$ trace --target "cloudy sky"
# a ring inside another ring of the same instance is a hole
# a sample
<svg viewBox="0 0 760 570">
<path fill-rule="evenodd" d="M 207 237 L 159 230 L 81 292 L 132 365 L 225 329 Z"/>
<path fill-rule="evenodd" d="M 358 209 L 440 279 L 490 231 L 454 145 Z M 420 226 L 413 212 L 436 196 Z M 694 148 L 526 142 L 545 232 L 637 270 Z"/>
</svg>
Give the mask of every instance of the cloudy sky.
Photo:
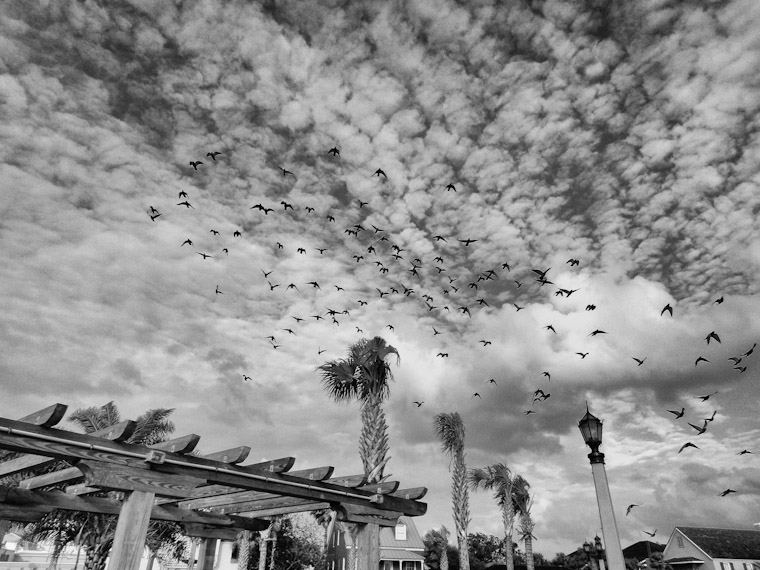
<svg viewBox="0 0 760 570">
<path fill-rule="evenodd" d="M 605 420 L 607 471 L 623 546 L 654 530 L 663 543 L 675 524 L 748 528 L 759 519 L 760 350 L 745 356 L 760 338 L 760 119 L 760 4 L 754 0 L 679 1 L 417 0 L 383 2 L 196 0 L 32 0 L 2 4 L 0 17 L 0 415 L 14 418 L 58 401 L 75 408 L 115 401 L 127 418 L 151 407 L 173 407 L 177 433 L 199 433 L 203 452 L 247 443 L 253 460 L 293 455 L 301 468 L 330 464 L 338 475 L 358 473 L 359 406 L 331 403 L 320 384 L 317 365 L 344 356 L 350 343 L 379 334 L 401 354 L 386 407 L 391 433 L 390 473 L 405 487 L 427 486 L 428 514 L 417 521 L 421 531 L 452 525 L 448 465 L 432 432 L 434 414 L 458 411 L 466 424 L 469 467 L 503 461 L 530 481 L 535 496 L 536 550 L 548 556 L 569 551 L 601 531 L 590 469 L 577 424 L 586 407 Z M 488 493 L 473 495 L 471 532 L 501 533 L 500 517 Z M 700 426 L 716 412 L 702 435 L 686 422 Z M 533 402 L 537 388 L 548 398 Z"/>
</svg>

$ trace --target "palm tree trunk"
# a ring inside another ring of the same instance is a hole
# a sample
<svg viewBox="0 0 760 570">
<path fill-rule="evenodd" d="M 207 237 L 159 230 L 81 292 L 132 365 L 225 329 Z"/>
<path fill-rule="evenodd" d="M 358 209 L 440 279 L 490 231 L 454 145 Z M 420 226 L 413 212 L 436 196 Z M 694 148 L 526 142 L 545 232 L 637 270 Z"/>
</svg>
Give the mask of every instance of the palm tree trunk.
<svg viewBox="0 0 760 570">
<path fill-rule="evenodd" d="M 376 483 L 383 479 L 384 466 L 388 459 L 387 455 L 389 448 L 387 432 L 388 428 L 386 418 L 383 410 L 381 397 L 377 394 L 370 394 L 361 402 L 361 422 L 362 426 L 359 443 L 360 449 L 360 456 L 362 460 L 364 471 L 368 476 L 368 483 Z"/>
<path fill-rule="evenodd" d="M 248 567 L 250 558 L 251 536 L 251 532 L 247 530 L 241 532 L 238 538 L 238 559 L 237 557 L 238 570 L 248 570 Z"/>
<path fill-rule="evenodd" d="M 528 535 L 526 535 L 524 540 L 525 542 L 525 550 L 526 562 L 527 570 L 534 570 L 534 561 L 532 545 L 532 538 L 529 533 Z"/>
<path fill-rule="evenodd" d="M 454 459 L 454 467 L 452 475 L 452 488 L 453 512 L 459 549 L 459 554 L 460 570 L 470 570 L 467 532 L 469 521 L 469 502 L 467 472 L 463 452 L 458 452 Z"/>
<path fill-rule="evenodd" d="M 510 501 L 503 508 L 503 522 L 505 529 L 505 558 L 507 570 L 514 570 L 513 536 L 514 512 Z"/>
<path fill-rule="evenodd" d="M 448 536 L 449 532 L 445 527 L 441 527 L 441 534 L 443 538 L 443 543 L 440 555 L 439 564 L 440 570 L 449 570 L 448 555 Z"/>
<path fill-rule="evenodd" d="M 153 570 L 153 566 L 155 561 L 156 555 L 152 552 L 151 552 L 148 559 L 147 564 L 146 570 Z"/>
<path fill-rule="evenodd" d="M 259 557 L 258 570 L 266 570 L 267 547 L 267 543 L 269 534 L 269 529 L 263 531 L 259 531 Z"/>
<path fill-rule="evenodd" d="M 272 534 L 271 540 L 272 544 L 270 559 L 269 570 L 275 570 L 275 559 L 277 543 L 277 533 L 276 529 L 273 529 Z"/>
</svg>

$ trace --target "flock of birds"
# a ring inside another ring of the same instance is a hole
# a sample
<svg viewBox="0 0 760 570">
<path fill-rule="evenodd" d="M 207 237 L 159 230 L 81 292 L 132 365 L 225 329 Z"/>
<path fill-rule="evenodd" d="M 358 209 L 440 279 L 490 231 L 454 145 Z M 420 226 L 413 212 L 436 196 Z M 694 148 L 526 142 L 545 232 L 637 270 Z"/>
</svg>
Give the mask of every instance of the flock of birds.
<svg viewBox="0 0 760 570">
<path fill-rule="evenodd" d="M 446 266 L 443 250 L 425 259 L 395 242 L 393 233 L 370 222 L 373 213 L 368 202 L 355 199 L 356 210 L 346 207 L 339 217 L 355 217 L 343 227 L 338 226 L 338 216 L 329 211 L 319 213 L 314 205 L 299 206 L 282 199 L 278 204 L 261 202 L 251 205 L 249 210 L 260 216 L 288 216 L 297 222 L 321 220 L 326 242 L 334 243 L 342 237 L 343 245 L 325 245 L 310 249 L 274 240 L 269 244 L 275 255 L 295 255 L 334 256 L 343 255 L 354 264 L 373 267 L 378 274 L 377 281 L 359 291 L 347 290 L 340 284 L 316 281 L 295 282 L 273 270 L 261 269 L 264 290 L 273 295 L 306 289 L 318 294 L 330 289 L 345 296 L 345 304 L 339 308 L 325 307 L 325 313 L 291 316 L 292 326 L 282 326 L 265 337 L 275 351 L 283 345 L 282 335 L 298 336 L 297 327 L 308 321 L 329 323 L 337 327 L 356 310 L 368 305 L 369 299 L 390 300 L 394 297 L 419 303 L 425 314 L 434 318 L 436 325 L 430 325 L 430 335 L 436 337 L 460 326 L 453 313 L 472 318 L 472 311 L 491 307 L 487 294 L 490 285 L 499 282 L 499 289 L 512 289 L 512 305 L 517 313 L 525 309 L 531 295 L 538 294 L 541 288 L 554 285 L 549 268 L 512 268 L 508 259 L 496 266 L 469 273 L 461 267 Z M 450 254 L 453 244 L 470 252 L 481 239 L 447 235 L 441 232 L 430 236 L 434 246 L 442 245 Z M 532 406 L 523 412 L 527 416 L 538 413 L 535 405 L 545 402 L 552 396 L 544 386 L 532 391 Z M 747 372 L 747 358 L 753 353 L 756 342 L 748 351 L 729 359 L 737 373 Z M 215 252 L 194 250 L 203 260 L 229 255 L 229 247 L 221 247 Z M 180 191 L 176 206 L 184 210 L 195 209 L 186 191 Z M 554 296 L 568 298 L 579 292 L 577 288 L 555 286 Z M 699 435 L 703 434 L 715 417 L 714 413 L 700 425 L 689 422 Z M 335 146 L 325 153 L 326 160 L 340 160 L 340 150 Z M 594 348 L 583 347 L 575 353 L 582 361 L 589 357 Z M 722 343 L 719 334 L 712 330 L 705 338 L 706 343 Z M 164 214 L 151 205 L 147 213 L 154 222 Z M 648 362 L 645 355 L 630 355 L 638 368 Z M 283 180 L 298 179 L 293 172 L 279 166 Z M 660 310 L 660 317 L 673 316 L 674 308 L 669 303 Z M 200 159 L 189 163 L 195 173 L 207 166 Z M 549 334 L 558 335 L 556 323 L 548 323 L 542 327 Z M 604 330 L 596 328 L 588 333 L 589 338 L 610 334 Z M 565 263 L 570 268 L 581 266 L 580 260 L 571 256 Z M 211 150 L 206 155 L 214 164 L 223 153 Z M 188 237 L 178 247 L 195 248 L 194 238 Z M 387 174 L 379 167 L 371 176 L 387 180 Z M 683 406 L 680 411 L 668 410 L 677 420 L 687 412 Z M 478 341 L 483 350 L 492 345 L 492 340 L 484 338 Z M 689 440 L 678 449 L 679 454 L 687 448 L 699 448 Z M 551 382 L 551 371 L 544 370 L 537 373 Z M 585 311 L 596 311 L 597 305 L 591 302 L 585 304 Z M 711 362 L 707 357 L 700 355 L 694 365 Z M 435 357 L 448 358 L 450 353 L 440 349 Z M 206 232 L 217 238 L 221 233 L 210 227 Z M 450 182 L 443 190 L 456 192 L 456 186 Z M 495 378 L 489 378 L 486 385 L 498 386 Z M 217 284 L 213 295 L 225 295 Z M 243 238 L 239 229 L 233 232 L 233 238 Z M 361 327 L 352 322 L 358 334 L 365 333 Z M 729 488 L 719 495 L 725 496 L 736 491 Z M 482 398 L 480 391 L 475 391 L 470 398 Z M 411 403 L 420 408 L 425 401 L 417 400 Z M 699 397 L 705 401 L 719 392 Z M 719 306 L 724 300 L 722 296 L 713 302 Z M 392 332 L 395 326 L 388 322 L 386 328 Z M 251 376 L 244 374 L 243 381 L 252 381 Z M 627 507 L 626 515 L 639 504 Z M 438 281 L 433 287 L 426 285 L 432 281 Z M 319 346 L 317 355 L 326 352 Z M 739 455 L 752 453 L 744 449 Z"/>
</svg>

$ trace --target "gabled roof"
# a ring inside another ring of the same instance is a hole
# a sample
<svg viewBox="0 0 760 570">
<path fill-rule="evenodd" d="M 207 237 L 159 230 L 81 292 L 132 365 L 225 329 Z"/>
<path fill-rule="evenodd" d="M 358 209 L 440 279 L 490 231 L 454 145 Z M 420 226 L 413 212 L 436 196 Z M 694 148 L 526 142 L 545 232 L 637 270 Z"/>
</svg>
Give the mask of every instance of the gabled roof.
<svg viewBox="0 0 760 570">
<path fill-rule="evenodd" d="M 713 559 L 718 558 L 756 560 L 760 559 L 760 532 L 756 530 L 689 527 L 675 527 L 679 531 Z"/>
<path fill-rule="evenodd" d="M 380 545 L 382 549 L 390 548 L 394 548 L 418 550 L 424 551 L 425 545 L 412 519 L 402 515 L 398 520 L 398 524 L 406 524 L 406 540 L 395 540 L 395 527 L 380 527 Z"/>
</svg>

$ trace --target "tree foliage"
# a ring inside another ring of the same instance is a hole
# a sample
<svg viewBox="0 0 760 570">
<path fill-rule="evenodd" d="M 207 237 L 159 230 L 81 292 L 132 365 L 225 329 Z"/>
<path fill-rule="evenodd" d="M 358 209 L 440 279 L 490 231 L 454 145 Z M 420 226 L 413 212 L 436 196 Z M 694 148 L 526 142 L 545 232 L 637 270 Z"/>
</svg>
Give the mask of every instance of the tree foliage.
<svg viewBox="0 0 760 570">
<path fill-rule="evenodd" d="M 311 567 L 321 570 L 324 568 L 324 550 L 321 538 L 321 532 L 314 532 L 297 517 L 284 517 L 279 522 L 279 527 L 274 537 L 273 544 L 267 549 L 269 553 L 266 562 L 266 567 L 275 570 L 305 570 Z M 260 538 L 252 542 L 247 570 L 257 570 L 261 545 Z M 233 551 L 233 557 L 238 555 Z"/>
</svg>

